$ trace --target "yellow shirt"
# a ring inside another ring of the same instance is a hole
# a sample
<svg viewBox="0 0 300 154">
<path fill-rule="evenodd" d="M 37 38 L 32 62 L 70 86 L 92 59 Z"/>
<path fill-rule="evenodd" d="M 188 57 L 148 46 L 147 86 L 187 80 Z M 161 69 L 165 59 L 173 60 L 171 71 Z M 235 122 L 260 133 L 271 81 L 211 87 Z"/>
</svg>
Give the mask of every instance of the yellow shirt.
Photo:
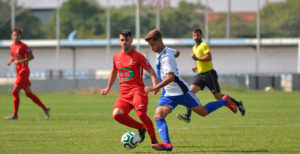
<svg viewBox="0 0 300 154">
<path fill-rule="evenodd" d="M 192 50 L 196 57 L 201 57 L 211 52 L 210 49 L 209 45 L 205 42 L 201 42 L 200 45 L 199 44 L 196 48 L 196 44 L 194 45 Z M 197 64 L 197 68 L 199 73 L 204 73 L 209 71 L 213 69 L 212 61 L 201 61 L 197 60 L 196 62 Z"/>
</svg>

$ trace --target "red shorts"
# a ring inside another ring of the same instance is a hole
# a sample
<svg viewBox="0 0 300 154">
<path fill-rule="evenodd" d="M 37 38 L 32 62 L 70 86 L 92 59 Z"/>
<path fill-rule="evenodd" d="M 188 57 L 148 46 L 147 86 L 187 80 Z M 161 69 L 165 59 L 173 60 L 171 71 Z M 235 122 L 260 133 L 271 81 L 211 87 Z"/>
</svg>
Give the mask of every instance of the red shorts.
<svg viewBox="0 0 300 154">
<path fill-rule="evenodd" d="M 148 100 L 148 95 L 146 94 L 136 94 L 129 97 L 127 96 L 125 97 L 121 95 L 119 97 L 115 104 L 113 109 L 118 108 L 122 109 L 127 115 L 132 109 L 135 109 L 135 111 L 143 111 L 147 112 Z"/>
<path fill-rule="evenodd" d="M 31 83 L 29 79 L 29 76 L 17 76 L 14 86 L 14 90 L 16 88 L 21 89 L 25 89 L 26 87 L 31 85 Z"/>
</svg>

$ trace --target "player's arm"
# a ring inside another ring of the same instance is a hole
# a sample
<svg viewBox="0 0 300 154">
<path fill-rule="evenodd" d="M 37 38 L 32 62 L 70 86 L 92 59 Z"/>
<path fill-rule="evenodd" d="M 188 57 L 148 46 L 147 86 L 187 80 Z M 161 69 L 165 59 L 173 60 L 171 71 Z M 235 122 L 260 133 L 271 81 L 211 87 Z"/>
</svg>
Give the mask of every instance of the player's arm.
<svg viewBox="0 0 300 154">
<path fill-rule="evenodd" d="M 155 91 L 167 85 L 175 80 L 175 76 L 173 72 L 169 72 L 162 82 L 159 83 L 152 87 L 146 87 L 146 92 Z"/>
<path fill-rule="evenodd" d="M 196 61 L 198 60 L 201 61 L 211 61 L 212 59 L 211 53 L 210 52 L 206 54 L 205 55 L 200 57 L 195 57 L 197 56 L 193 53 L 191 53 L 191 58 Z"/>
<path fill-rule="evenodd" d="M 7 63 L 8 66 L 10 66 L 12 62 L 13 63 L 14 62 L 14 58 L 11 56 L 9 61 Z"/>
<path fill-rule="evenodd" d="M 154 86 L 158 83 L 158 79 L 156 74 L 153 68 L 152 67 L 145 70 L 150 74 L 150 76 L 152 82 L 153 87 Z M 159 88 L 158 90 L 154 91 L 154 94 L 157 94 L 159 92 Z"/>
<path fill-rule="evenodd" d="M 117 70 L 113 69 L 112 69 L 109 76 L 109 79 L 107 87 L 105 89 L 101 90 L 101 94 L 104 95 L 106 95 L 110 91 L 112 86 L 116 79 L 118 73 Z"/>
<path fill-rule="evenodd" d="M 19 65 L 20 64 L 25 63 L 33 59 L 34 59 L 33 53 L 32 55 L 31 53 L 28 57 L 20 60 L 16 60 L 15 63 L 15 64 Z"/>
<path fill-rule="evenodd" d="M 180 53 L 180 51 L 176 50 L 176 53 L 174 55 L 175 58 L 179 57 Z"/>
</svg>

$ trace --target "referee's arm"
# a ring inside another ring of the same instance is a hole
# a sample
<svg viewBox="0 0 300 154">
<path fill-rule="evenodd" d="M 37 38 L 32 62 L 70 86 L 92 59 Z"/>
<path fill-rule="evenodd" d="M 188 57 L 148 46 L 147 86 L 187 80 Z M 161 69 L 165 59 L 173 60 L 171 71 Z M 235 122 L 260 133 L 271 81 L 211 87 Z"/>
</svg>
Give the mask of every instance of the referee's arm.
<svg viewBox="0 0 300 154">
<path fill-rule="evenodd" d="M 199 60 L 200 61 L 211 61 L 212 59 L 211 53 L 208 53 L 201 57 L 196 57 L 196 56 L 193 52 L 191 55 L 191 58 L 195 60 L 195 61 Z"/>
</svg>

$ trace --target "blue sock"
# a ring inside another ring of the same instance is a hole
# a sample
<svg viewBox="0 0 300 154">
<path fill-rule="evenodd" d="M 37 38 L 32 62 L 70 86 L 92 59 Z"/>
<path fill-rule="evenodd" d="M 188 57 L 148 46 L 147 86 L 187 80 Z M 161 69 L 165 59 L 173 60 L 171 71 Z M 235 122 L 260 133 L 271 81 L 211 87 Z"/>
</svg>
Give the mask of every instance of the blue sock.
<svg viewBox="0 0 300 154">
<path fill-rule="evenodd" d="M 208 112 L 208 114 L 216 110 L 221 107 L 226 105 L 227 104 L 227 100 L 217 100 L 219 101 L 210 102 L 203 107 L 207 108 Z"/>
<path fill-rule="evenodd" d="M 168 132 L 168 129 L 165 119 L 159 119 L 157 120 L 156 121 L 157 127 L 163 142 L 171 143 L 170 140 Z"/>
</svg>

